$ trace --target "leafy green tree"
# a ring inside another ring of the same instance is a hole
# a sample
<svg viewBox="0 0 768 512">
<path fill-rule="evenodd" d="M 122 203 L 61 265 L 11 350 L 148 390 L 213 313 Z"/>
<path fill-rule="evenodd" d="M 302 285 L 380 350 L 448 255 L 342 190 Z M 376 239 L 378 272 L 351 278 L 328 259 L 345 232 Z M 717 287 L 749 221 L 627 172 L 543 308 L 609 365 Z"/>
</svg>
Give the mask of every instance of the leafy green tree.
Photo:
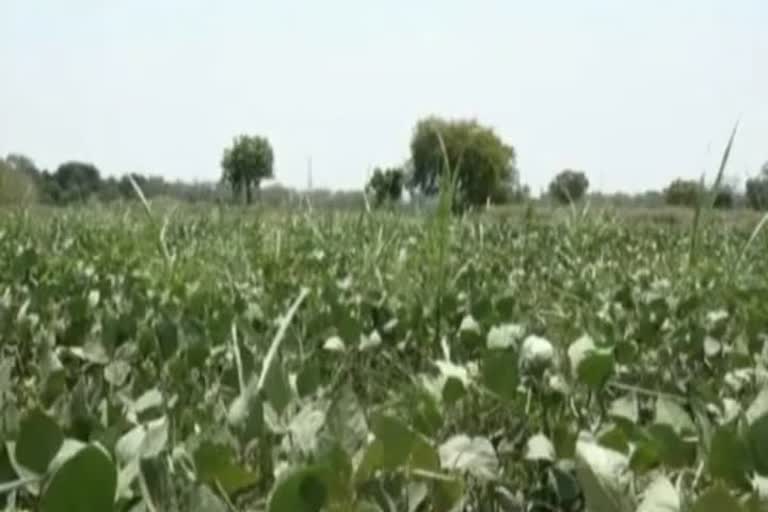
<svg viewBox="0 0 768 512">
<path fill-rule="evenodd" d="M 374 205 L 378 207 L 384 204 L 390 204 L 398 202 L 402 195 L 405 177 L 403 169 L 399 168 L 390 168 L 386 169 L 376 168 L 373 173 L 366 187 L 366 191 L 373 196 Z"/>
<path fill-rule="evenodd" d="M 746 181 L 746 199 L 750 207 L 756 210 L 764 210 L 768 209 L 768 161 L 762 167 L 759 175 Z"/>
<path fill-rule="evenodd" d="M 701 187 L 700 183 L 694 180 L 676 179 L 664 190 L 665 204 L 672 206 L 695 206 L 698 202 L 701 191 Z"/>
<path fill-rule="evenodd" d="M 273 177 L 273 171 L 274 157 L 272 148 L 268 140 L 263 137 L 242 135 L 234 139 L 232 147 L 225 149 L 221 163 L 223 172 L 222 180 L 231 186 L 235 196 L 240 197 L 244 191 L 247 205 L 252 202 L 252 187 L 258 191 L 262 180 Z"/>
<path fill-rule="evenodd" d="M 713 206 L 718 209 L 732 209 L 736 203 L 735 194 L 731 187 L 721 187 L 715 194 Z"/>
<path fill-rule="evenodd" d="M 436 194 L 439 190 L 440 178 L 446 170 L 446 161 L 451 170 L 455 172 L 457 180 L 456 203 L 461 207 L 497 202 L 508 196 L 508 190 L 519 188 L 519 176 L 516 166 L 516 155 L 513 147 L 504 143 L 492 129 L 484 126 L 473 120 L 447 120 L 435 117 L 430 117 L 417 122 L 411 143 L 412 184 L 426 195 Z"/>
<path fill-rule="evenodd" d="M 585 172 L 567 169 L 558 174 L 549 184 L 549 195 L 559 203 L 566 204 L 580 200 L 585 194 L 589 186 L 589 182 Z"/>
<path fill-rule="evenodd" d="M 14 153 L 8 155 L 5 159 L 6 164 L 17 171 L 26 174 L 36 180 L 40 178 L 41 172 L 30 158 L 22 154 Z"/>
<path fill-rule="evenodd" d="M 38 193 L 34 178 L 24 172 L 17 169 L 15 165 L 0 158 L 0 206 L 5 205 L 15 205 L 24 204 L 37 201 Z"/>
<path fill-rule="evenodd" d="M 92 164 L 82 162 L 72 161 L 61 164 L 53 175 L 53 179 L 57 186 L 56 193 L 58 196 L 53 199 L 61 203 L 69 203 L 77 201 L 85 201 L 98 194 L 102 184 L 100 173 L 98 169 Z"/>
</svg>

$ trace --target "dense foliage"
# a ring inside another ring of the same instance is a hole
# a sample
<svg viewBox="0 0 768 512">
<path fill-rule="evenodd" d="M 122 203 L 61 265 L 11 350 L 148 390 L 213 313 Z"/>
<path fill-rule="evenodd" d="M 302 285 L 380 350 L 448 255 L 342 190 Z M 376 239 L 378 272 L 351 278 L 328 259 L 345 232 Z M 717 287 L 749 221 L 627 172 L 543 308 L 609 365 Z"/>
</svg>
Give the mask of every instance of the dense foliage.
<svg viewBox="0 0 768 512">
<path fill-rule="evenodd" d="M 705 199 L 701 183 L 694 180 L 676 179 L 664 190 L 664 196 L 666 204 L 672 206 L 679 206 L 694 207 L 701 201 Z M 713 192 L 713 207 L 720 209 L 730 209 L 734 207 L 735 203 L 735 194 L 730 186 L 722 186 Z"/>
<path fill-rule="evenodd" d="M 750 207 L 756 210 L 764 210 L 768 209 L 768 162 L 763 166 L 759 175 L 755 177 L 751 178 L 746 181 L 746 199 Z"/>
<path fill-rule="evenodd" d="M 27 204 L 35 202 L 38 196 L 37 187 L 33 179 L 24 173 L 2 159 L 0 159 L 0 205 L 12 205 Z"/>
<path fill-rule="evenodd" d="M 584 172 L 567 169 L 558 174 L 549 184 L 549 195 L 561 204 L 566 204 L 578 201 L 584 196 L 589 186 L 589 180 Z"/>
<path fill-rule="evenodd" d="M 42 170 L 28 157 L 18 154 L 12 154 L 0 160 L 6 172 L 12 172 L 16 181 L 24 179 L 24 189 L 32 192 L 24 198 L 42 203 L 54 205 L 67 205 L 92 201 L 108 202 L 118 200 L 132 200 L 136 198 L 135 192 L 126 174 L 119 178 L 103 176 L 96 166 L 81 162 L 69 162 L 61 165 L 53 172 Z M 215 184 L 205 183 L 186 183 L 178 181 L 171 182 L 159 176 L 149 176 L 138 173 L 130 173 L 148 198 L 164 196 L 190 202 L 208 201 L 212 202 L 222 197 L 221 192 Z M 0 196 L 0 205 L 19 202 L 19 195 L 8 192 L 13 189 L 6 184 Z M 6 200 L 6 196 L 15 197 L 15 201 Z"/>
<path fill-rule="evenodd" d="M 699 238 L 697 263 L 692 267 L 687 228 L 588 217 L 540 224 L 535 211 L 506 223 L 486 218 L 415 218 L 385 214 L 274 214 L 220 209 L 147 215 L 141 210 L 90 209 L 7 213 L 0 222 L 0 500 L 21 510 L 62 511 L 432 511 L 465 510 L 558 511 L 756 511 L 765 509 L 768 433 L 768 260 L 763 236 L 747 243 L 752 226 L 706 224 Z"/>
<path fill-rule="evenodd" d="M 430 117 L 417 123 L 411 142 L 411 150 L 413 173 L 410 178 L 414 186 L 427 195 L 435 195 L 439 190 L 441 179 L 447 172 L 456 172 L 456 204 L 461 207 L 483 205 L 489 202 L 503 202 L 509 197 L 517 193 L 520 187 L 514 148 L 502 141 L 493 130 L 474 121 L 445 119 Z"/>
<path fill-rule="evenodd" d="M 236 197 L 240 197 L 244 192 L 246 204 L 251 204 L 253 190 L 259 191 L 261 182 L 274 176 L 274 156 L 272 148 L 268 140 L 263 137 L 242 135 L 235 138 L 230 148 L 225 149 L 221 162 L 222 172 L 222 180 L 231 186 Z"/>
<path fill-rule="evenodd" d="M 376 168 L 373 173 L 366 187 L 367 193 L 371 194 L 375 206 L 381 206 L 385 204 L 393 204 L 400 200 L 402 194 L 405 181 L 405 176 L 402 168 L 390 168 L 386 169 Z"/>
<path fill-rule="evenodd" d="M 676 179 L 664 190 L 665 201 L 668 205 L 677 206 L 695 206 L 699 200 L 701 193 L 701 187 L 700 183 L 694 180 Z"/>
</svg>

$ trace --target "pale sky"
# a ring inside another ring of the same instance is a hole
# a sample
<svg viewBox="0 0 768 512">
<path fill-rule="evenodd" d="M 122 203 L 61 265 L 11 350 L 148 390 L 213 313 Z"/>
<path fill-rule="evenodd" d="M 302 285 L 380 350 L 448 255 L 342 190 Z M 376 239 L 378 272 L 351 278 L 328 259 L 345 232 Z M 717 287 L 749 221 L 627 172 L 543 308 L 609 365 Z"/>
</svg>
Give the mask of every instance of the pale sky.
<svg viewBox="0 0 768 512">
<path fill-rule="evenodd" d="M 521 177 L 536 193 L 563 167 L 585 169 L 595 189 L 637 191 L 665 186 L 672 178 L 713 174 L 734 121 L 742 120 L 729 171 L 739 179 L 756 172 L 768 156 L 768 0 L 527 0 L 323 0 L 129 0 L 0 0 L 0 154 L 21 151 L 49 170 L 66 160 L 91 161 L 109 176 L 141 171 L 186 180 L 218 180 L 221 151 L 239 133 L 267 135 L 275 151 L 277 180 L 301 188 L 307 183 L 307 158 L 312 157 L 314 186 L 360 188 L 370 167 L 400 164 L 408 157 L 412 128 L 421 116 L 472 117 L 491 126 L 517 150 Z"/>
</svg>

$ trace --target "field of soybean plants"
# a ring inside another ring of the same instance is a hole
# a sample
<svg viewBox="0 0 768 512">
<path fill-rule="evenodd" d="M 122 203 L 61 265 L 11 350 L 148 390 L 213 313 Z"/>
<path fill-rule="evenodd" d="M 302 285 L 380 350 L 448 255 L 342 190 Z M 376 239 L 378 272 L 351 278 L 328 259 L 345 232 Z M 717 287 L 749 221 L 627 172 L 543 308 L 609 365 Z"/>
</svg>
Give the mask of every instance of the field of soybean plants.
<svg viewBox="0 0 768 512">
<path fill-rule="evenodd" d="M 768 510 L 768 244 L 754 226 L 708 218 L 673 226 L 579 211 L 543 221 L 533 209 L 520 216 L 366 213 L 213 208 L 159 212 L 94 206 L 57 210 L 3 211 L 0 224 L 0 509 L 43 512 L 292 511 L 746 512 Z"/>
</svg>

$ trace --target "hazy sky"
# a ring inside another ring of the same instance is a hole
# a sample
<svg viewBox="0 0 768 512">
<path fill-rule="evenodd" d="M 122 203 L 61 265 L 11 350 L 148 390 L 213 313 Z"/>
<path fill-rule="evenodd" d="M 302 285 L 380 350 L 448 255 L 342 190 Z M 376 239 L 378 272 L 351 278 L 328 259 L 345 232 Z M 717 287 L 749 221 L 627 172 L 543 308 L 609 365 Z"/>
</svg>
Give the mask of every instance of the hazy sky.
<svg viewBox="0 0 768 512">
<path fill-rule="evenodd" d="M 768 0 L 565 0 L 561 1 L 473 0 L 293 0 L 161 0 L 0 0 L 0 153 L 23 152 L 50 170 L 66 159 L 92 161 L 107 175 L 138 171 L 185 179 L 218 179 L 221 152 L 237 133 L 267 135 L 275 150 L 277 179 L 290 185 L 305 186 L 308 158 L 312 156 L 314 186 L 361 187 L 370 166 L 399 164 L 407 158 L 412 127 L 421 116 L 474 117 L 492 127 L 517 150 L 522 179 L 536 192 L 564 167 L 586 169 L 595 189 L 635 191 L 662 186 L 675 177 L 713 173 L 733 122 L 742 119 L 729 172 L 740 178 L 755 172 L 768 157 Z"/>
</svg>

